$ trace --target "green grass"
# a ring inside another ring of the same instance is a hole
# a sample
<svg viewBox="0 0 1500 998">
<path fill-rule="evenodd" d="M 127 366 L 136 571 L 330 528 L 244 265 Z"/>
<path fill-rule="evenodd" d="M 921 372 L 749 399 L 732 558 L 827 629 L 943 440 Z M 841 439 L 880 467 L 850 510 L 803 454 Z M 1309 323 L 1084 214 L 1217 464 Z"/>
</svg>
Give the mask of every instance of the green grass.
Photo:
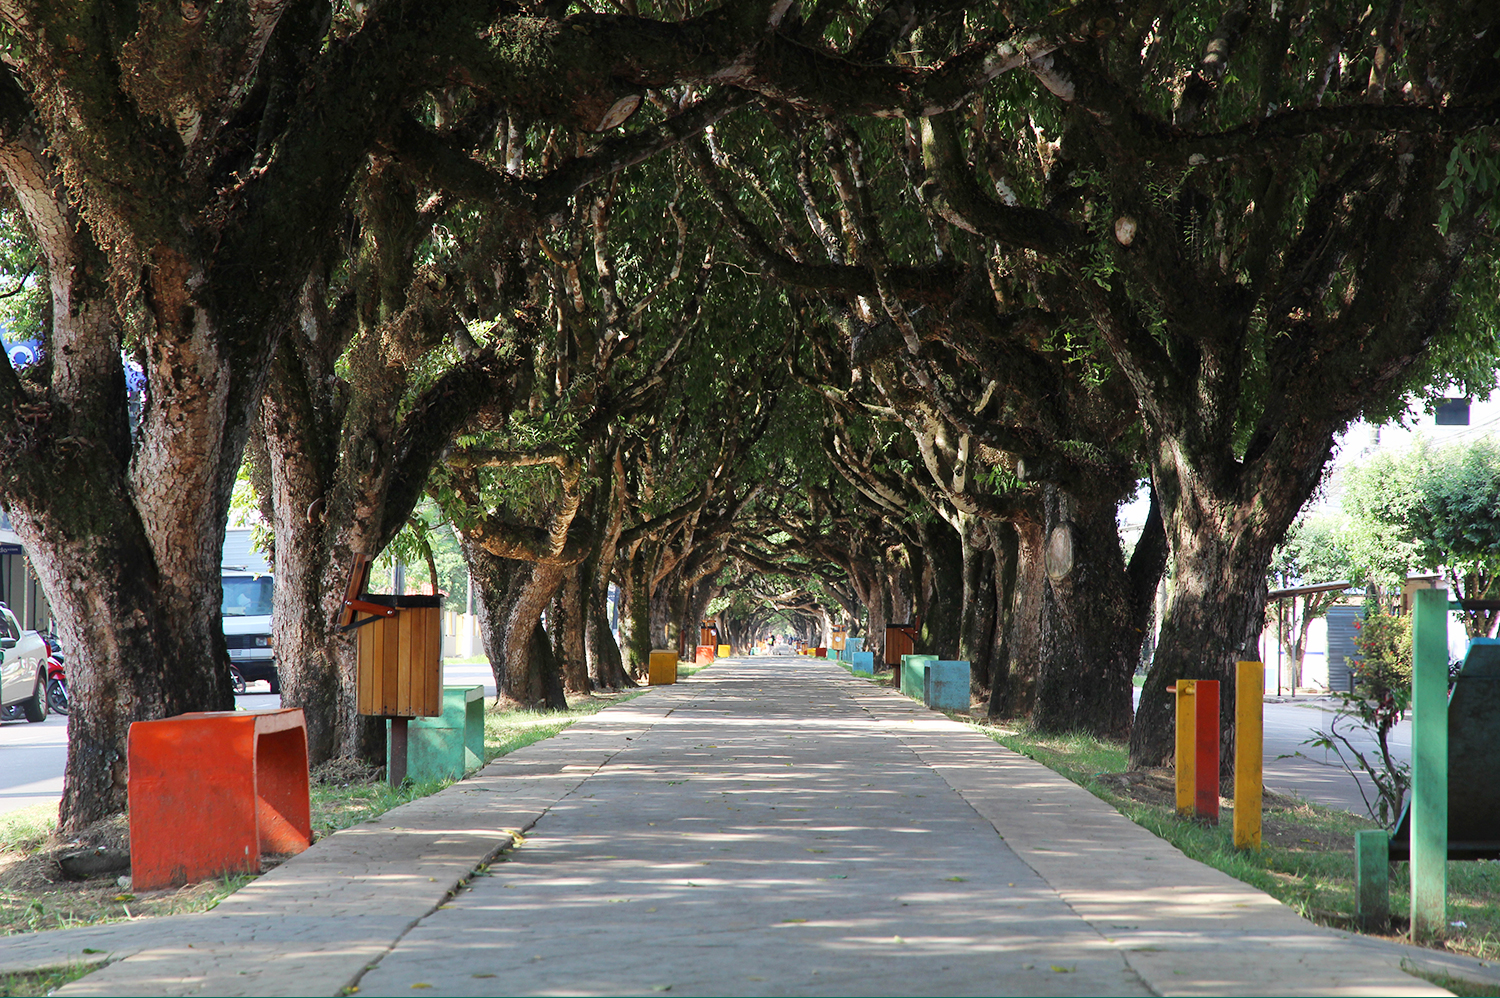
<svg viewBox="0 0 1500 998">
<path fill-rule="evenodd" d="M 677 673 L 677 679 L 680 681 L 689 678 L 706 669 L 712 666 L 715 663 L 699 664 L 679 661 Z"/>
<path fill-rule="evenodd" d="M 1500 998 L 1500 985 L 1486 984 L 1455 978 L 1443 973 L 1432 973 L 1418 968 L 1403 960 L 1402 968 L 1406 973 L 1425 980 L 1462 998 Z"/>
<path fill-rule="evenodd" d="M 0 853 L 13 852 L 32 852 L 42 847 L 55 831 L 58 817 L 58 805 L 43 803 L 18 809 L 0 816 Z"/>
<path fill-rule="evenodd" d="M 51 994 L 56 990 L 98 969 L 97 965 L 79 963 L 37 972 L 12 974 L 0 974 L 0 998 L 37 998 Z"/>
<path fill-rule="evenodd" d="M 1006 730 L 975 724 L 976 728 L 1001 744 L 1048 766 L 1117 808 L 1134 822 L 1172 843 L 1185 854 L 1267 892 L 1313 920 L 1343 928 L 1353 928 L 1354 874 L 1352 839 L 1355 831 L 1377 827 L 1373 821 L 1340 810 L 1282 797 L 1264 807 L 1265 838 L 1260 852 L 1234 849 L 1230 813 L 1227 809 L 1216 827 L 1178 817 L 1172 804 L 1145 803 L 1120 790 L 1123 785 L 1106 777 L 1126 771 L 1127 747 L 1084 735 L 1042 736 L 1022 730 Z M 1448 919 L 1466 925 L 1450 929 L 1447 948 L 1488 960 L 1500 960 L 1500 862 L 1453 862 L 1448 865 Z M 1391 908 L 1399 917 L 1409 910 L 1409 863 L 1391 863 Z"/>
</svg>

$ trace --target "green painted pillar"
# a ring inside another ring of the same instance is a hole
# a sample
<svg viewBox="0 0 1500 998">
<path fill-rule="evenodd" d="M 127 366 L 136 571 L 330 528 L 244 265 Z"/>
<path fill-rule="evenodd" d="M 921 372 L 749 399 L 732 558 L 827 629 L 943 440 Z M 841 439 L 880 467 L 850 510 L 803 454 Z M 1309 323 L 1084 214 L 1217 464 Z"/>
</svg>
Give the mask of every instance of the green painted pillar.
<svg viewBox="0 0 1500 998">
<path fill-rule="evenodd" d="M 1448 593 L 1442 589 L 1422 589 L 1413 593 L 1412 796 L 1410 829 L 1411 923 L 1414 939 L 1429 939 L 1442 936 L 1446 929 L 1446 874 L 1448 823 L 1448 658 L 1447 645 Z"/>
<path fill-rule="evenodd" d="M 1389 885 L 1389 834 L 1382 829 L 1359 831 L 1355 833 L 1355 919 L 1362 931 L 1385 931 L 1390 922 Z"/>
</svg>

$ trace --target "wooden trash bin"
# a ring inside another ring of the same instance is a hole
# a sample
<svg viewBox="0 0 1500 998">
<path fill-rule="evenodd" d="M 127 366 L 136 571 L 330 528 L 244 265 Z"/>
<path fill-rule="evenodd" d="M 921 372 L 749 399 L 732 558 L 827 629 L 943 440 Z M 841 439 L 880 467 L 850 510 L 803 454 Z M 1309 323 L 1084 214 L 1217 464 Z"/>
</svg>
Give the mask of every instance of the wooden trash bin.
<svg viewBox="0 0 1500 998">
<path fill-rule="evenodd" d="M 406 777 L 407 723 L 412 717 L 435 717 L 443 715 L 441 596 L 420 594 L 398 595 L 365 593 L 371 557 L 357 554 L 344 602 L 340 625 L 342 631 L 356 631 L 358 643 L 357 674 L 357 710 L 360 714 L 390 719 L 388 779 L 393 786 L 398 786 Z"/>
<path fill-rule="evenodd" d="M 885 632 L 884 661 L 888 667 L 895 667 L 900 665 L 904 656 L 913 654 L 918 630 L 912 623 L 888 625 Z"/>
</svg>

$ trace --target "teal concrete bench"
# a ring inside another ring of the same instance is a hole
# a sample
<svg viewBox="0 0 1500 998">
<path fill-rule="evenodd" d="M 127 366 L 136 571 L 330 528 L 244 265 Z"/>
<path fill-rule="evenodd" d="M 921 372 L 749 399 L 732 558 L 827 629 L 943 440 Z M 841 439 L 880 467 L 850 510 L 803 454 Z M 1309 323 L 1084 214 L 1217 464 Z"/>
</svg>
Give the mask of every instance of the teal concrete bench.
<svg viewBox="0 0 1500 998">
<path fill-rule="evenodd" d="M 926 672 L 926 683 L 924 693 L 924 702 L 935 710 L 968 711 L 971 701 L 970 691 L 971 673 L 970 662 L 962 660 L 942 660 L 929 663 Z"/>
<path fill-rule="evenodd" d="M 901 657 L 900 689 L 903 694 L 913 699 L 925 702 L 926 673 L 929 665 L 938 661 L 937 655 L 926 655 L 908 654 Z"/>
<path fill-rule="evenodd" d="M 482 765 L 484 748 L 484 687 L 444 686 L 443 691 L 443 712 L 440 716 L 412 718 L 408 724 L 407 775 L 415 781 L 462 778 L 465 773 Z M 387 763 L 389 767 L 389 720 L 387 726 Z"/>
<path fill-rule="evenodd" d="M 854 651 L 851 655 L 851 667 L 853 672 L 858 675 L 874 675 L 874 657 L 872 652 Z"/>
</svg>

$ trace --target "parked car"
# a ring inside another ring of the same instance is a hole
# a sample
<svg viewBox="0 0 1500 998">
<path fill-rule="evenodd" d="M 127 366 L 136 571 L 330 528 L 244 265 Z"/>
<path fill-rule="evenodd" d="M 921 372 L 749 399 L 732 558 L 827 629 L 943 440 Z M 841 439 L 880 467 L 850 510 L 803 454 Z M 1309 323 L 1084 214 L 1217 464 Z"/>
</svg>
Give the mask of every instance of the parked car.
<svg viewBox="0 0 1500 998">
<path fill-rule="evenodd" d="M 47 674 L 48 647 L 37 631 L 22 629 L 16 617 L 8 607 L 0 602 L 0 651 L 4 652 L 0 665 L 0 717 L 11 719 L 22 717 L 31 722 L 42 722 L 48 714 L 47 687 Z"/>
<path fill-rule="evenodd" d="M 271 621 L 274 580 L 270 574 L 225 567 L 221 572 L 223 595 L 220 615 L 237 693 L 243 691 L 243 684 L 263 680 L 269 682 L 271 693 L 279 693 L 280 689 L 271 638 Z"/>
</svg>

